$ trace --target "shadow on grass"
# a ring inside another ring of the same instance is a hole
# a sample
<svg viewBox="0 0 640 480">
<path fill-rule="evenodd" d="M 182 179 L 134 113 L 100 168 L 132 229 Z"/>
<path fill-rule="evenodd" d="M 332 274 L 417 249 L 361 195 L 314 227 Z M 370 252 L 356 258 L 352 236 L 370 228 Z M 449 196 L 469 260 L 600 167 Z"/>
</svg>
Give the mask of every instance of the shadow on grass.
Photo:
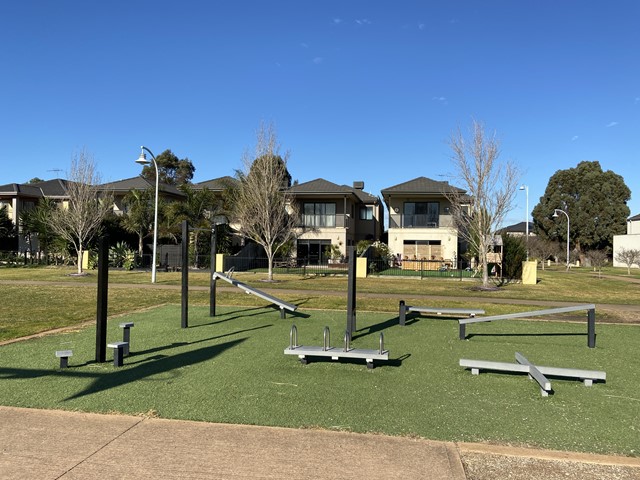
<svg viewBox="0 0 640 480">
<path fill-rule="evenodd" d="M 122 368 L 110 373 L 104 374 L 97 376 L 91 384 L 81 391 L 67 398 L 67 401 L 114 388 L 152 376 L 169 372 L 173 370 L 200 363 L 207 361 L 219 355 L 225 351 L 245 341 L 247 339 L 237 339 L 225 343 L 209 346 L 175 355 L 163 357 L 155 361 L 140 363 L 130 368 Z"/>
<path fill-rule="evenodd" d="M 550 336 L 548 337 L 557 336 L 587 336 L 587 333 L 568 333 L 563 333 L 472 333 L 466 335 L 465 339 L 470 339 L 477 336 L 478 337 L 541 337 Z"/>
<path fill-rule="evenodd" d="M 341 357 L 339 360 L 334 360 L 328 357 L 320 357 L 322 356 L 315 357 L 311 355 L 306 357 L 307 362 L 306 366 L 317 363 L 349 364 L 363 366 L 366 370 L 366 363 L 364 359 L 346 358 Z M 374 360 L 374 369 L 382 367 L 400 367 L 403 361 L 410 357 L 412 354 L 404 354 L 397 358 L 391 359 L 387 361 L 378 360 Z"/>
</svg>

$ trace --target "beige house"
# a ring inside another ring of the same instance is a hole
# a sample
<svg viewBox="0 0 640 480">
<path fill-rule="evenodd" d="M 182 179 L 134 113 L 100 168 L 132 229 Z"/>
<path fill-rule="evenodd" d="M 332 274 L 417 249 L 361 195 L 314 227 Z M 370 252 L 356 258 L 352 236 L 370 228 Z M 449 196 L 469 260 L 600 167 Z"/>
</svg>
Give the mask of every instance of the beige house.
<svg viewBox="0 0 640 480">
<path fill-rule="evenodd" d="M 627 219 L 627 233 L 624 235 L 613 235 L 613 267 L 625 267 L 627 265 L 616 260 L 616 256 L 622 249 L 631 250 L 633 249 L 640 250 L 640 215 L 636 215 Z M 640 265 L 634 265 L 634 267 L 640 268 Z"/>
<path fill-rule="evenodd" d="M 310 264 L 326 263 L 328 250 L 332 245 L 338 248 L 342 256 L 346 255 L 348 246 L 352 246 L 363 240 L 379 241 L 383 228 L 383 215 L 380 198 L 364 192 L 364 182 L 354 182 L 352 186 L 339 185 L 320 178 L 290 187 L 288 191 L 291 195 L 296 208 L 299 213 L 296 252 L 297 258 L 306 260 Z"/>
<path fill-rule="evenodd" d="M 464 190 L 451 186 L 447 182 L 437 181 L 424 177 L 417 178 L 382 190 L 382 195 L 389 212 L 388 244 L 391 251 L 402 258 L 404 265 L 413 260 L 437 260 L 448 266 L 455 266 L 460 252 L 460 241 L 450 213 L 451 206 L 446 194 L 465 194 Z"/>
</svg>

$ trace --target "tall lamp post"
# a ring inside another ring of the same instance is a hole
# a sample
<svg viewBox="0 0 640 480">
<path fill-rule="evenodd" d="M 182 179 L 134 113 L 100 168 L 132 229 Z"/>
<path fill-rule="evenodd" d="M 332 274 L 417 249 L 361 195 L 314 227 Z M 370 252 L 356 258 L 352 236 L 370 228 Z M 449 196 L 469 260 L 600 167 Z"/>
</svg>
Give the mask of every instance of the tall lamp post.
<svg viewBox="0 0 640 480">
<path fill-rule="evenodd" d="M 558 212 L 562 213 L 566 216 L 567 220 L 567 248 L 566 246 L 567 251 L 566 256 L 567 260 L 567 270 L 569 269 L 570 247 L 570 241 L 569 237 L 570 233 L 570 222 L 568 214 L 563 210 L 559 209 L 554 209 L 554 214 L 551 216 L 554 218 L 558 218 Z"/>
<path fill-rule="evenodd" d="M 146 157 L 145 151 L 151 155 L 152 161 L 155 168 L 156 177 L 155 186 L 155 197 L 154 220 L 153 252 L 152 263 L 152 277 L 151 279 L 152 283 L 156 283 L 156 259 L 157 247 L 158 225 L 158 204 L 159 182 L 159 176 L 158 167 L 155 155 L 147 148 L 141 145 L 141 152 L 139 157 L 135 162 L 142 165 L 149 165 L 151 162 Z"/>
<path fill-rule="evenodd" d="M 525 222 L 526 242 L 526 260 L 529 261 L 529 249 L 528 245 L 529 241 L 529 191 L 528 186 L 523 184 L 519 188 L 519 190 L 524 190 L 526 194 L 526 209 Z"/>
</svg>

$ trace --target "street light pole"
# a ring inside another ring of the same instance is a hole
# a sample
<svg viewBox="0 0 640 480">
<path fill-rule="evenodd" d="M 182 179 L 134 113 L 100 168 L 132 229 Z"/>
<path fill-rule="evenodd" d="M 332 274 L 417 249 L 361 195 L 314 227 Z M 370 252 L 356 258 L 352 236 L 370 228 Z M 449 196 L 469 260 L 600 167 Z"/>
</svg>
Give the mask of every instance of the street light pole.
<svg viewBox="0 0 640 480">
<path fill-rule="evenodd" d="M 525 222 L 526 242 L 526 260 L 529 261 L 529 249 L 528 245 L 529 241 L 529 191 L 528 186 L 523 184 L 519 189 L 521 190 L 525 190 L 526 196 L 526 211 Z"/>
<path fill-rule="evenodd" d="M 147 165 L 151 163 L 146 157 L 145 150 L 151 155 L 153 166 L 154 164 L 156 176 L 155 185 L 155 196 L 154 219 L 153 253 L 152 262 L 152 277 L 151 279 L 152 283 L 156 283 L 156 260 L 157 248 L 158 226 L 158 204 L 159 182 L 159 176 L 158 167 L 155 156 L 147 147 L 141 146 L 141 152 L 139 157 L 135 162 L 143 165 Z"/>
<path fill-rule="evenodd" d="M 567 252 L 567 270 L 569 270 L 570 245 L 569 243 L 570 241 L 569 237 L 570 233 L 570 220 L 568 215 L 564 210 L 558 209 L 554 209 L 554 213 L 552 217 L 557 219 L 558 215 L 558 211 L 562 213 L 566 216 L 567 220 L 567 248 L 566 246 Z"/>
</svg>

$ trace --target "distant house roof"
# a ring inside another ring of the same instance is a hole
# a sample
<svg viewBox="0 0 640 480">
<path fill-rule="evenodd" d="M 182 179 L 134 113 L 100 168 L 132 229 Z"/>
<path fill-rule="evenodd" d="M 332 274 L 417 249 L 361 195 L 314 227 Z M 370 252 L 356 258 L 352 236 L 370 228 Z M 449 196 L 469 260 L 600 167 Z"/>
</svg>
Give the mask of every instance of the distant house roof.
<svg viewBox="0 0 640 480">
<path fill-rule="evenodd" d="M 64 198 L 68 197 L 67 188 L 69 183 L 72 183 L 65 179 L 60 179 L 56 179 L 33 183 L 32 186 L 40 188 L 44 196 L 52 198 Z"/>
<path fill-rule="evenodd" d="M 639 221 L 640 219 L 640 214 L 633 216 L 628 219 L 628 221 Z"/>
<path fill-rule="evenodd" d="M 5 195 L 14 197 L 18 196 L 25 197 L 30 197 L 39 198 L 43 196 L 41 189 L 30 184 L 21 184 L 11 183 L 13 184 L 0 185 L 0 195 Z"/>
<path fill-rule="evenodd" d="M 337 196 L 354 196 L 361 202 L 369 204 L 378 202 L 379 198 L 365 192 L 361 189 L 344 185 L 339 185 L 324 179 L 319 178 L 307 182 L 291 186 L 288 191 L 297 197 Z"/>
<path fill-rule="evenodd" d="M 212 191 L 222 191 L 226 189 L 230 185 L 237 183 L 236 179 L 230 176 L 221 177 L 205 181 L 196 183 L 193 185 L 195 189 L 199 189 L 206 188 Z"/>
<path fill-rule="evenodd" d="M 100 185 L 100 190 L 109 190 L 115 193 L 125 193 L 134 190 L 142 190 L 153 189 L 155 192 L 155 182 L 140 176 L 130 178 L 107 183 Z M 181 197 L 186 196 L 176 186 L 162 183 L 159 183 L 159 191 L 171 195 Z"/>
<path fill-rule="evenodd" d="M 447 181 L 436 181 L 423 176 L 381 190 L 383 197 L 393 194 L 439 194 L 452 193 L 463 194 L 467 191 L 450 185 Z"/>
<path fill-rule="evenodd" d="M 500 233 L 522 233 L 524 236 L 527 232 L 526 227 L 526 222 L 523 221 L 516 224 L 504 227 L 497 232 Z M 533 230 L 533 223 L 529 221 L 529 232 L 531 233 Z"/>
</svg>

